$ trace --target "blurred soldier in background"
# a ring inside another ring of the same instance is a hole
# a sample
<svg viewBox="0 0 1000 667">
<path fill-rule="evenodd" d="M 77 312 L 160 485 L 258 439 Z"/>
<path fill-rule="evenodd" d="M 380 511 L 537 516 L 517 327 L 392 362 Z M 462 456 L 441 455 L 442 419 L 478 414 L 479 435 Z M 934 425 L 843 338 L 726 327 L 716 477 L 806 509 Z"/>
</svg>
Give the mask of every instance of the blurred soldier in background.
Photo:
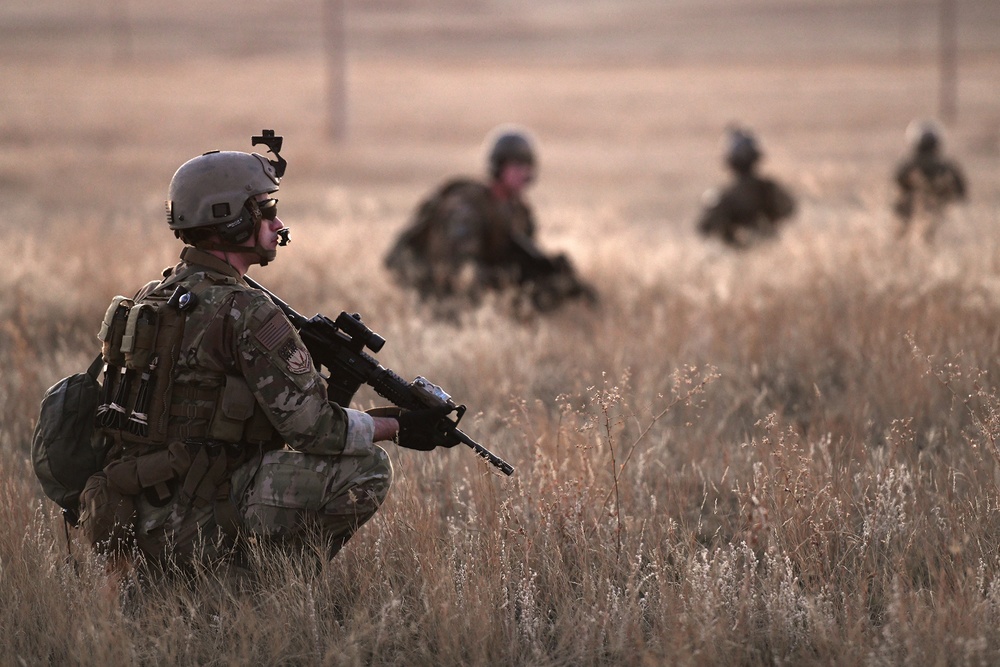
<svg viewBox="0 0 1000 667">
<path fill-rule="evenodd" d="M 507 126 L 495 129 L 488 141 L 488 182 L 465 178 L 455 178 L 446 182 L 419 205 L 410 224 L 402 233 L 385 258 L 385 265 L 400 286 L 415 288 L 423 298 L 442 299 L 458 297 L 476 302 L 483 291 L 512 289 L 517 299 L 542 312 L 553 310 L 566 301 L 580 299 L 591 304 L 596 303 L 596 291 L 579 278 L 566 254 L 546 254 L 536 243 L 536 225 L 531 208 L 524 199 L 524 192 L 535 179 L 537 164 L 534 146 L 527 132 L 521 129 Z"/>
<path fill-rule="evenodd" d="M 893 207 L 900 224 L 898 235 L 903 237 L 913 233 L 928 242 L 932 240 L 945 215 L 945 210 L 950 203 L 965 199 L 967 192 L 965 178 L 958 165 L 942 155 L 942 133 L 940 127 L 932 121 L 913 121 L 907 129 L 907 141 L 911 148 L 911 154 L 902 160 L 894 172 L 898 195 Z"/>
<path fill-rule="evenodd" d="M 243 277 L 252 265 L 266 266 L 288 240 L 274 197 L 286 165 L 278 155 L 281 138 L 271 134 L 268 144 L 277 161 L 253 152 L 213 151 L 184 162 L 171 179 L 165 208 L 170 229 L 185 243 L 179 262 L 129 298 L 116 296 L 108 310 L 100 333 L 106 369 L 97 425 L 110 447 L 103 470 L 90 477 L 81 496 L 80 526 L 89 542 L 112 554 L 131 554 L 136 548 L 154 562 L 180 562 L 237 555 L 248 542 L 301 546 L 319 539 L 331 557 L 377 510 L 390 488 L 392 469 L 386 452 L 372 442 L 396 439 L 400 446 L 427 450 L 443 444 L 429 426 L 441 418 L 420 409 L 394 417 L 375 417 L 328 402 L 326 385 L 293 325 L 265 292 L 251 288 Z"/>
<path fill-rule="evenodd" d="M 756 172 L 757 165 L 763 154 L 754 135 L 748 130 L 736 127 L 727 129 L 724 160 L 733 174 L 733 181 L 724 188 L 710 190 L 704 197 L 704 207 L 697 223 L 697 229 L 704 237 L 716 236 L 729 246 L 743 249 L 757 241 L 774 237 L 781 222 L 790 217 L 795 211 L 795 203 L 790 193 L 773 180 L 760 176 Z"/>
</svg>

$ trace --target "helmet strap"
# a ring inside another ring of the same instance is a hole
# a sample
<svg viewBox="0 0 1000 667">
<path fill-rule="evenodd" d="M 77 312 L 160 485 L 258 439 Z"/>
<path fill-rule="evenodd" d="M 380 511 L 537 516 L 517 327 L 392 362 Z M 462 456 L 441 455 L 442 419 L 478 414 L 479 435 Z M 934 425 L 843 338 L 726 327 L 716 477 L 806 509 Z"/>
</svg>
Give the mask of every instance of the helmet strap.
<svg viewBox="0 0 1000 667">
<path fill-rule="evenodd" d="M 259 217 L 254 223 L 253 236 L 255 243 L 253 247 L 224 242 L 216 236 L 210 239 L 198 242 L 194 245 L 200 249 L 217 251 L 229 253 L 256 255 L 260 260 L 260 266 L 265 266 L 276 258 L 276 251 L 264 248 L 260 243 L 259 236 L 260 226 L 262 221 Z"/>
</svg>

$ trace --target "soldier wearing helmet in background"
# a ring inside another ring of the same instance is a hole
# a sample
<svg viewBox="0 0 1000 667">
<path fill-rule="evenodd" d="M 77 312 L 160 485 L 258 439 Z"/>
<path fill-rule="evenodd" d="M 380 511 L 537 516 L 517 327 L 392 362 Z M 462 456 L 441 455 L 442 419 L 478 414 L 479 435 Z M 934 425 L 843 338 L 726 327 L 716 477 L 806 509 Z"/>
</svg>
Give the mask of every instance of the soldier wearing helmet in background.
<svg viewBox="0 0 1000 667">
<path fill-rule="evenodd" d="M 416 289 L 423 298 L 439 299 L 457 296 L 474 300 L 485 290 L 503 290 L 511 288 L 535 309 L 541 311 L 552 310 L 568 300 L 581 299 L 590 304 L 596 303 L 596 291 L 578 278 L 567 256 L 563 254 L 548 255 L 536 243 L 536 225 L 532 211 L 524 198 L 524 192 L 535 179 L 537 168 L 534 145 L 526 131 L 512 127 L 501 127 L 494 131 L 488 154 L 488 182 L 467 178 L 450 179 L 420 204 L 411 223 L 402 233 L 386 257 L 385 264 L 399 284 Z"/>
<path fill-rule="evenodd" d="M 965 178 L 958 164 L 942 155 L 942 133 L 937 124 L 929 121 L 920 122 L 914 121 L 907 129 L 908 142 L 911 146 L 911 153 L 897 166 L 894 177 L 897 188 L 897 198 L 893 207 L 900 224 L 898 233 L 901 238 L 914 230 L 926 241 L 931 241 L 944 218 L 945 210 L 950 203 L 965 199 L 967 194 Z"/>
<path fill-rule="evenodd" d="M 393 472 L 387 454 L 373 442 L 398 438 L 399 445 L 428 450 L 439 444 L 428 425 L 440 418 L 415 411 L 395 417 L 375 417 L 328 402 L 325 382 L 289 320 L 264 292 L 250 287 L 243 277 L 252 265 L 266 266 L 289 239 L 274 198 L 286 165 L 278 154 L 281 138 L 266 130 L 264 136 L 275 161 L 256 153 L 212 151 L 185 162 L 171 179 L 166 207 L 168 225 L 185 244 L 178 263 L 130 297 L 116 297 L 109 307 L 100 332 L 106 366 L 97 426 L 111 445 L 104 469 L 90 478 L 81 496 L 80 528 L 95 546 L 111 554 L 131 553 L 137 548 L 152 561 L 170 562 L 238 556 L 249 539 L 299 547 L 308 539 L 323 539 L 331 557 L 376 511 L 388 492 Z"/>
<path fill-rule="evenodd" d="M 776 235 L 780 224 L 787 220 L 795 211 L 795 203 L 790 193 L 775 181 L 757 174 L 756 169 L 763 154 L 755 137 L 749 130 L 733 127 L 728 130 L 726 137 L 725 161 L 733 175 L 733 181 L 723 189 L 709 191 L 704 198 L 704 207 L 697 223 L 697 229 L 703 236 L 716 236 L 726 244 L 735 248 L 744 248 L 760 240 L 772 238 Z"/>
</svg>

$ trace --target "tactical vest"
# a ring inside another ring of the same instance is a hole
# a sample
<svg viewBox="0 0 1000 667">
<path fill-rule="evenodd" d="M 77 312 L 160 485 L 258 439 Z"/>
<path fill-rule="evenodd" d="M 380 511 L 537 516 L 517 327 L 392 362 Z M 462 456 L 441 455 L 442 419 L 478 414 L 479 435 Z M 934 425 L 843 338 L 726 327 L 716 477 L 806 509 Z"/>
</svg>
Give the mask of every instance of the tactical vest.
<svg viewBox="0 0 1000 667">
<path fill-rule="evenodd" d="M 197 307 L 201 293 L 216 282 L 209 277 L 191 284 L 183 275 L 171 275 L 159 283 L 152 283 L 139 292 L 135 300 L 118 295 L 113 299 L 103 320 L 99 336 L 106 365 L 103 386 L 103 399 L 98 411 L 98 425 L 123 443 L 126 450 L 146 450 L 161 446 L 169 440 L 207 441 L 261 445 L 270 441 L 276 433 L 243 378 L 236 375 L 202 373 L 195 384 L 183 384 L 175 381 L 175 368 L 182 344 L 187 314 Z"/>
<path fill-rule="evenodd" d="M 104 470 L 91 480 L 96 487 L 89 496 L 98 500 L 80 518 L 89 539 L 96 544 L 106 540 L 122 543 L 121 524 L 134 510 L 133 497 L 143 493 L 153 505 L 163 505 L 180 493 L 181 503 L 215 503 L 220 526 L 229 532 L 237 521 L 228 496 L 231 471 L 264 450 L 281 447 L 275 430 L 242 376 L 207 372 L 199 374 L 197 384 L 178 382 L 177 369 L 188 315 L 197 309 L 202 292 L 227 280 L 191 271 L 167 274 L 162 281 L 150 283 L 132 299 L 116 295 L 107 310 L 99 332 L 105 369 L 96 426 L 113 442 Z"/>
</svg>

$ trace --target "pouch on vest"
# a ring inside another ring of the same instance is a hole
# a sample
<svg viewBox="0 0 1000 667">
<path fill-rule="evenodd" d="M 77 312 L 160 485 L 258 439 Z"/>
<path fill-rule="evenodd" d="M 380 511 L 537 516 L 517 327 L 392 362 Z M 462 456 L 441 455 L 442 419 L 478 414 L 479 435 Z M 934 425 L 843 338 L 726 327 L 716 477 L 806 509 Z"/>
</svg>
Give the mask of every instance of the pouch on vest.
<svg viewBox="0 0 1000 667">
<path fill-rule="evenodd" d="M 99 424 L 103 427 L 119 433 L 123 441 L 134 444 L 158 444 L 166 442 L 173 369 L 182 340 L 185 315 L 167 304 L 169 295 L 155 289 L 136 302 L 117 296 L 108 308 L 100 333 L 109 369 L 116 363 L 121 365 L 118 377 L 106 378 L 106 392 L 110 383 L 114 382 L 113 398 L 102 413 Z"/>
<path fill-rule="evenodd" d="M 97 423 L 99 427 L 120 428 L 125 419 L 125 409 L 124 404 L 128 391 L 126 376 L 125 360 L 120 348 L 120 342 L 124 334 L 130 308 L 133 304 L 132 300 L 120 295 L 113 298 L 105 315 L 98 336 L 102 346 L 102 355 L 106 364 L 102 386 L 102 392 L 98 410 Z"/>
<path fill-rule="evenodd" d="M 208 438 L 228 442 L 240 442 L 244 436 L 244 428 L 247 421 L 253 416 L 256 400 L 248 384 L 239 376 L 227 375 L 221 398 L 210 425 Z"/>
<path fill-rule="evenodd" d="M 131 370 L 142 370 L 147 368 L 154 353 L 154 346 L 156 342 L 158 325 L 158 312 L 154 305 L 149 303 L 138 303 L 131 307 L 128 316 L 126 326 L 120 349 L 125 361 L 125 365 Z"/>
<path fill-rule="evenodd" d="M 119 344 L 113 344 L 112 341 L 120 341 L 123 336 L 129 312 L 133 304 L 132 300 L 120 295 L 113 299 L 104 317 L 98 337 L 102 344 L 102 354 L 106 363 L 120 368 L 126 363 Z"/>
</svg>

